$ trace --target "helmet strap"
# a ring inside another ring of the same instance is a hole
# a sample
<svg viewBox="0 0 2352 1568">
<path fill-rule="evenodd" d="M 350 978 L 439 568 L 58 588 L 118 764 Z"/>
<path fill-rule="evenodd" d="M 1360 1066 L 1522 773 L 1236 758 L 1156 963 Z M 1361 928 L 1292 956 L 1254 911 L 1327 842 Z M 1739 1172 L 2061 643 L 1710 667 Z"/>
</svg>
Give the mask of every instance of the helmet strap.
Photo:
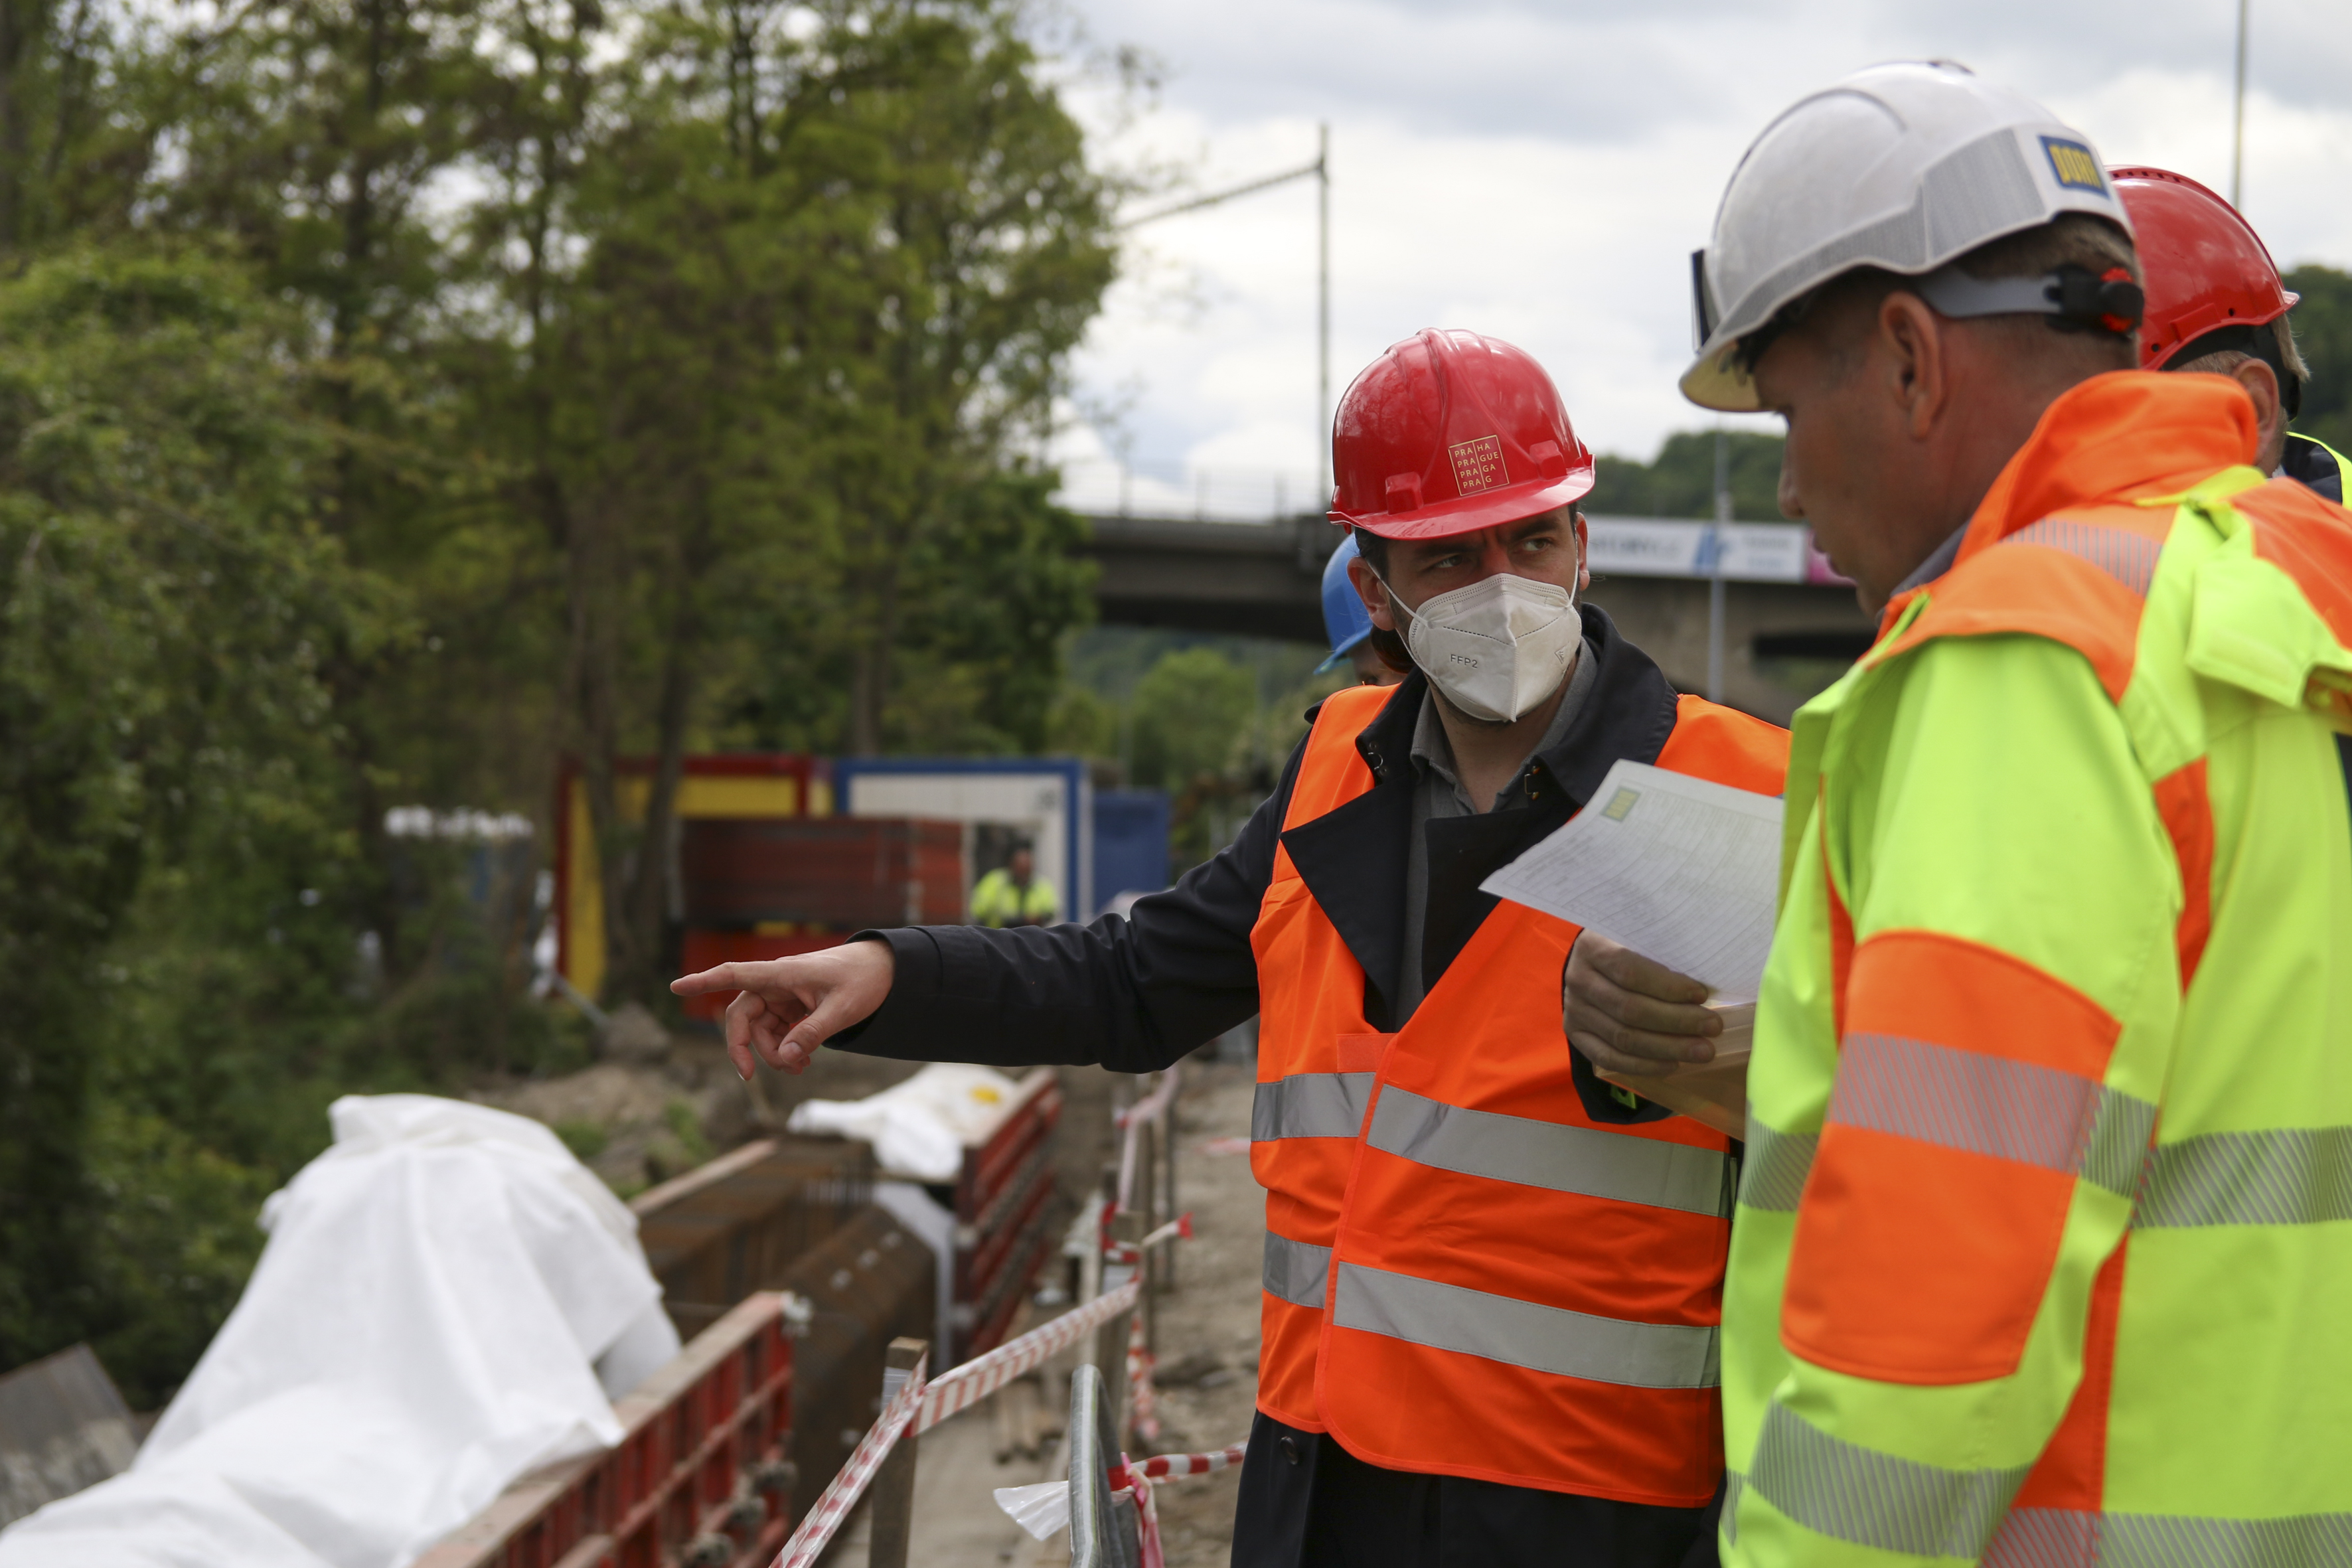
<svg viewBox="0 0 2352 1568">
<path fill-rule="evenodd" d="M 2145 309 L 2145 294 L 2127 269 L 2117 266 L 2099 274 L 2079 265 L 2066 264 L 2037 278 L 1977 279 L 1952 263 L 1915 280 L 1909 287 L 1940 315 L 1957 320 L 2004 314 L 2042 314 L 2062 330 L 2099 331 L 2126 337 L 2139 326 Z"/>
</svg>

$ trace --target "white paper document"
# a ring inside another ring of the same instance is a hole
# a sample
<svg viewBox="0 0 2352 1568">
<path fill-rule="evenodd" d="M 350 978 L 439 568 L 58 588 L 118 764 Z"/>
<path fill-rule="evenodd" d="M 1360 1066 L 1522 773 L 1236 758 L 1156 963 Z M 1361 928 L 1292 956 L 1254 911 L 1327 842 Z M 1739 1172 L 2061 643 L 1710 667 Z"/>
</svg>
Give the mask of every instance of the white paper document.
<svg viewBox="0 0 2352 1568">
<path fill-rule="evenodd" d="M 1743 1003 L 1756 999 L 1774 924 L 1782 816 L 1781 800 L 1621 759 L 1582 811 L 1559 830 L 1485 880 L 1483 889 L 1583 927 L 1710 986 L 1717 1003 Z"/>
</svg>

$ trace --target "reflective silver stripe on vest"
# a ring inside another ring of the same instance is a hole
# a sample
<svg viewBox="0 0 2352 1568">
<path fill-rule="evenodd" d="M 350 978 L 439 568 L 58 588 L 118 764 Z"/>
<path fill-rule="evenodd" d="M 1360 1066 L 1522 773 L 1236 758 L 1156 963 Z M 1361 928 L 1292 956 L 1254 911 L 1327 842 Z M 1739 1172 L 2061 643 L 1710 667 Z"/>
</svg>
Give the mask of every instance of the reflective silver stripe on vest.
<svg viewBox="0 0 2352 1568">
<path fill-rule="evenodd" d="M 1360 1131 L 1375 1077 L 1371 1072 L 1348 1073 L 1303 1073 L 1256 1085 L 1253 1106 L 1251 1137 L 1255 1142 L 1291 1138 L 1354 1138 Z"/>
<path fill-rule="evenodd" d="M 1740 1497 L 1746 1484 L 1746 1476 L 1736 1470 L 1727 1470 L 1725 1479 L 1725 1500 L 1720 1516 L 1719 1533 L 1723 1543 L 1736 1545 L 1738 1541 L 1738 1512 Z"/>
<path fill-rule="evenodd" d="M 2352 1128 L 2334 1127 L 2205 1134 L 2157 1147 L 2134 1218 L 2136 1228 L 2324 1223 L 2352 1218 Z"/>
<path fill-rule="evenodd" d="M 1819 1133 L 1794 1134 L 1777 1131 L 1757 1119 L 1752 1105 L 1748 1110 L 1746 1152 L 1738 1198 L 1741 1204 L 1752 1209 L 1782 1212 L 1795 1212 L 1817 1148 Z"/>
<path fill-rule="evenodd" d="M 1780 1512 L 1817 1533 L 1870 1547 L 1923 1557 L 1952 1557 L 1973 1561 L 1983 1552 L 2032 1466 L 2011 1469 L 1950 1470 L 1887 1455 L 1832 1437 L 1776 1403 L 1766 1414 L 1748 1482 Z"/>
<path fill-rule="evenodd" d="M 1843 1042 L 1827 1120 L 2081 1176 L 2119 1195 L 2133 1195 L 2156 1107 L 2073 1073 L 1899 1036 L 1849 1031 Z"/>
<path fill-rule="evenodd" d="M 2129 529 L 2111 527 L 2063 518 L 2044 519 L 2000 540 L 2001 544 L 2036 544 L 2056 549 L 2082 559 L 2110 576 L 2139 598 L 2147 598 L 2163 545 L 2160 540 Z"/>
<path fill-rule="evenodd" d="M 1727 1214 L 1728 1155 L 1688 1145 L 1455 1107 L 1390 1085 L 1382 1093 L 1367 1136 L 1370 1146 L 1425 1166 L 1536 1187 L 1710 1215 Z"/>
<path fill-rule="evenodd" d="M 2322 1514 L 2265 1519 L 2231 1519 L 2044 1510 L 2016 1510 L 2006 1518 L 1983 1555 L 1984 1568 L 2305 1568 L 2352 1562 L 2352 1514 Z"/>
<path fill-rule="evenodd" d="M 1620 1385 L 1666 1388 L 1714 1387 L 1719 1381 L 1716 1328 L 1652 1324 L 1591 1315 L 1352 1264 L 1339 1267 L 1333 1321 L 1339 1326 L 1541 1372 Z"/>
<path fill-rule="evenodd" d="M 1292 1304 L 1319 1310 L 1324 1303 L 1332 1253 L 1330 1248 L 1285 1238 L 1269 1232 L 1265 1237 L 1261 1285 L 1265 1292 Z"/>
</svg>

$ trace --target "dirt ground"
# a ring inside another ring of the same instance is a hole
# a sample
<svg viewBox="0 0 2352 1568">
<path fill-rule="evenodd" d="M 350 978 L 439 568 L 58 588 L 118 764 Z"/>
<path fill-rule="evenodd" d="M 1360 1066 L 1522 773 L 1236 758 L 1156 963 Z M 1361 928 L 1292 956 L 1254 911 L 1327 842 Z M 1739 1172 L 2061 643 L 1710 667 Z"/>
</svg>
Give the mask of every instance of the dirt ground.
<svg viewBox="0 0 2352 1568">
<path fill-rule="evenodd" d="M 1263 1199 L 1243 1152 L 1208 1152 L 1212 1142 L 1247 1139 L 1254 1073 L 1247 1064 L 1188 1062 L 1177 1106 L 1179 1205 L 1194 1215 L 1195 1238 L 1181 1244 L 1173 1288 L 1158 1301 L 1158 1364 L 1179 1381 L 1157 1391 L 1162 1434 L 1141 1453 L 1202 1452 L 1245 1440 L 1255 1403 L 1263 1225 Z M 1042 1458 L 996 1460 L 997 1428 L 985 1404 L 937 1426 L 922 1439 L 918 1464 L 916 1521 L 909 1563 L 927 1568 L 1045 1568 L 1068 1561 L 1066 1532 L 1040 1546 L 1013 1525 L 992 1502 L 992 1489 L 1064 1477 L 1067 1462 L 1057 1441 Z M 1225 1568 L 1239 1473 L 1230 1470 L 1162 1485 L 1156 1493 L 1169 1568 Z M 866 1568 L 867 1560 L 862 1516 L 827 1559 L 827 1568 Z M 1048 1385 L 1056 1408 L 1067 1407 L 1058 1378 Z"/>
</svg>

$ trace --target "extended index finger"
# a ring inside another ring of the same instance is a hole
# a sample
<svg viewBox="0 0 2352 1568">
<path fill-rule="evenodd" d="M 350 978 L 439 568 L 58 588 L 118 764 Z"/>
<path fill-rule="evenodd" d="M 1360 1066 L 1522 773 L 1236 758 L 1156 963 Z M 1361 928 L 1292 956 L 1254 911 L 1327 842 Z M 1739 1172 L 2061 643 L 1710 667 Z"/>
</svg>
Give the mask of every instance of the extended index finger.
<svg viewBox="0 0 2352 1568">
<path fill-rule="evenodd" d="M 751 966 L 731 962 L 671 981 L 669 988 L 676 995 L 688 996 L 717 991 L 744 991 L 751 988 L 752 981 L 743 972 Z"/>
</svg>

